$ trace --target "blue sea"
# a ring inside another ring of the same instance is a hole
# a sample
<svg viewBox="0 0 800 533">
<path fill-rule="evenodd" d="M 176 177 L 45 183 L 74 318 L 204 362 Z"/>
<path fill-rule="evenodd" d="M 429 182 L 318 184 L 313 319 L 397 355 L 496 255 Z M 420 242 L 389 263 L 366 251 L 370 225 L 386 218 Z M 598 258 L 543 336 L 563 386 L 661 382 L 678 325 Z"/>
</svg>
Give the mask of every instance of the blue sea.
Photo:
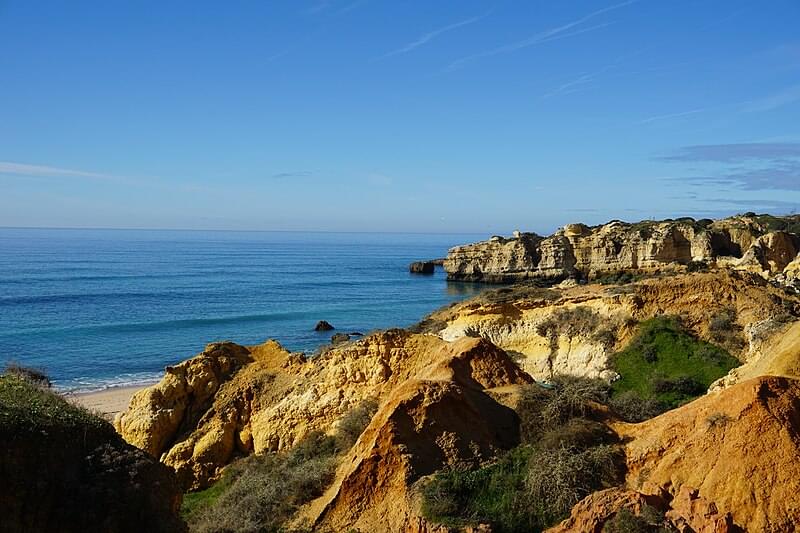
<svg viewBox="0 0 800 533">
<path fill-rule="evenodd" d="M 85 391 L 150 382 L 159 378 L 165 367 L 197 354 L 207 343 L 224 339 L 251 345 L 273 337 L 290 350 L 311 352 L 329 340 L 331 334 L 312 331 L 317 320 L 327 320 L 341 332 L 362 331 L 410 325 L 444 304 L 476 294 L 480 286 L 447 282 L 440 267 L 432 277 L 408 274 L 410 261 L 444 257 L 449 247 L 485 237 L 476 235 L 120 230 L 15 229 L 0 229 L 0 363 L 11 361 L 45 369 L 59 389 Z"/>
</svg>

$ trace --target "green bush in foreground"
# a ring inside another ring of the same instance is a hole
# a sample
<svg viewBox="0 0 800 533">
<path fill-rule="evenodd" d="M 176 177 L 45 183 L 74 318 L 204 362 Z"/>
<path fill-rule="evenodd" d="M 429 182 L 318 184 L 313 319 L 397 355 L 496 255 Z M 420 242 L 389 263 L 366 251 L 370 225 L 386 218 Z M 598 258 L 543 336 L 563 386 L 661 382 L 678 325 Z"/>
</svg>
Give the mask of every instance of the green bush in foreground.
<svg viewBox="0 0 800 533">
<path fill-rule="evenodd" d="M 633 408 L 634 400 L 653 402 L 648 406 L 641 406 L 645 412 L 659 403 L 664 410 L 676 407 L 703 394 L 712 383 L 726 374 L 741 363 L 725 350 L 696 338 L 682 328 L 678 320 L 670 317 L 657 317 L 641 323 L 636 337 L 629 346 L 612 357 L 612 363 L 621 378 L 612 384 L 612 403 L 617 403 L 623 410 Z"/>
<path fill-rule="evenodd" d="M 51 432 L 68 433 L 77 428 L 83 430 L 87 428 L 104 434 L 115 435 L 113 427 L 102 419 L 83 408 L 75 405 L 49 390 L 38 385 L 33 381 L 15 372 L 0 375 L 0 427 L 11 434 L 21 435 L 36 432 Z"/>
</svg>

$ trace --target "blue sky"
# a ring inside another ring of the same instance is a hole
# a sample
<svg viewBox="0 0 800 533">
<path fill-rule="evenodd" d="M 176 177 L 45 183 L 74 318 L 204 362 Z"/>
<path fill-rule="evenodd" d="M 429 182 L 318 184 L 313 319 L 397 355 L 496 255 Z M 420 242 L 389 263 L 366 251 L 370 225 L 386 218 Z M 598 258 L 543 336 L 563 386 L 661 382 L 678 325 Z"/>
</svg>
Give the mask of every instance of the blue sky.
<svg viewBox="0 0 800 533">
<path fill-rule="evenodd" d="M 750 210 L 789 213 L 800 209 L 800 3 L 795 0 L 745 1 L 741 0 L 523 1 L 394 2 L 373 0 L 210 2 L 0 1 L 0 226 L 470 232 L 550 231 L 566 222 L 720 215 Z"/>
</svg>

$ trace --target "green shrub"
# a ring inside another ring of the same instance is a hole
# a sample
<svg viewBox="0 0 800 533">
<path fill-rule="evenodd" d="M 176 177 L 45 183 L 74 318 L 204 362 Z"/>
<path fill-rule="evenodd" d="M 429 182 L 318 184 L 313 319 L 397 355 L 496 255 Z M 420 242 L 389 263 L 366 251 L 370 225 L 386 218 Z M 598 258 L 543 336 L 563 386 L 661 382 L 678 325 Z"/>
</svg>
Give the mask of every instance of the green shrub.
<svg viewBox="0 0 800 533">
<path fill-rule="evenodd" d="M 36 384 L 26 377 L 22 377 L 16 373 L 0 375 L 0 426 L 12 433 L 24 433 L 41 432 L 45 434 L 52 432 L 70 433 L 75 428 L 84 428 L 89 427 L 102 433 L 115 434 L 112 426 L 86 409 L 69 402 L 59 395 Z"/>
<path fill-rule="evenodd" d="M 372 419 L 378 407 L 377 401 L 371 397 L 362 401 L 354 408 L 347 413 L 338 424 L 335 435 L 336 443 L 336 447 L 339 452 L 343 452 L 347 451 L 351 448 Z"/>
<path fill-rule="evenodd" d="M 704 393 L 710 384 L 741 363 L 724 349 L 698 339 L 685 330 L 677 319 L 669 317 L 657 317 L 641 323 L 635 339 L 625 348 L 611 357 L 613 369 L 622 376 L 612 384 L 612 400 L 625 392 L 634 391 L 643 399 L 656 401 L 665 408 L 673 408 Z"/>
<path fill-rule="evenodd" d="M 663 514 L 657 509 L 646 504 L 642 509 L 640 514 L 636 515 L 627 509 L 621 509 L 611 520 L 607 521 L 602 530 L 603 533 L 670 533 L 678 530 L 667 524 Z"/>
<path fill-rule="evenodd" d="M 540 531 L 564 518 L 575 503 L 593 491 L 617 484 L 621 480 L 624 458 L 618 445 L 618 436 L 605 425 L 590 418 L 597 413 L 597 405 L 608 398 L 609 387 L 602 380 L 557 376 L 549 386 L 533 384 L 523 390 L 517 409 L 520 419 L 522 445 L 508 452 L 492 464 L 473 470 L 450 470 L 436 474 L 422 488 L 422 513 L 430 521 L 457 527 L 487 521 L 497 533 Z"/>
<path fill-rule="evenodd" d="M 47 374 L 43 369 L 23 366 L 13 361 L 11 361 L 6 364 L 4 374 L 16 376 L 22 379 L 24 379 L 35 385 L 46 388 L 50 388 L 52 384 Z"/>
<path fill-rule="evenodd" d="M 645 398 L 638 392 L 634 390 L 628 390 L 615 395 L 611 399 L 609 403 L 610 407 L 624 420 L 628 422 L 641 422 L 647 420 L 665 412 L 667 408 L 655 398 Z"/>
<path fill-rule="evenodd" d="M 568 376 L 555 376 L 549 388 L 535 383 L 522 388 L 517 410 L 520 419 L 520 434 L 522 443 L 536 443 L 546 431 L 561 426 L 571 419 L 585 416 L 591 412 L 593 403 L 603 403 L 608 399 L 609 387 L 601 380 Z"/>
</svg>

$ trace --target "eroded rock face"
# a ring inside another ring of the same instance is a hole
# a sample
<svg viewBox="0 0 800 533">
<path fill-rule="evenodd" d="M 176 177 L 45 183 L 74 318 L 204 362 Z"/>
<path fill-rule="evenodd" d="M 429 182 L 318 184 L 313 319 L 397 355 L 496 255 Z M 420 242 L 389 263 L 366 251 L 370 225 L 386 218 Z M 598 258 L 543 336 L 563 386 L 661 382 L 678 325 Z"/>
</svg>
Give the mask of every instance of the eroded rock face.
<svg viewBox="0 0 800 533">
<path fill-rule="evenodd" d="M 736 526 L 730 513 L 721 514 L 715 504 L 697 496 L 697 490 L 684 487 L 675 498 L 663 495 L 644 494 L 640 492 L 617 487 L 592 493 L 574 506 L 569 517 L 556 526 L 548 529 L 546 533 L 566 533 L 571 532 L 594 533 L 602 533 L 604 529 L 624 509 L 634 516 L 646 516 L 645 509 L 649 507 L 665 515 L 665 522 L 657 525 L 669 525 L 682 532 L 707 533 L 738 533 L 742 531 L 740 527 Z"/>
<path fill-rule="evenodd" d="M 592 278 L 603 273 L 626 271 L 651 271 L 685 265 L 693 261 L 713 263 L 719 259 L 738 268 L 773 274 L 781 272 L 800 250 L 800 238 L 795 234 L 771 231 L 762 225 L 757 218 L 741 216 L 703 224 L 690 219 L 660 222 L 645 221 L 633 224 L 616 221 L 590 228 L 582 224 L 569 224 L 549 237 L 544 237 L 531 233 L 522 233 L 512 238 L 494 237 L 487 241 L 452 248 L 443 264 L 449 279 L 500 283 L 530 279 Z"/>
<path fill-rule="evenodd" d="M 519 364 L 535 378 L 547 380 L 558 374 L 613 379 L 609 357 L 632 337 L 637 322 L 662 315 L 680 315 L 684 324 L 701 338 L 711 339 L 710 324 L 714 316 L 729 310 L 735 315 L 735 327 L 740 328 L 744 349 L 737 356 L 744 362 L 770 359 L 776 355 L 773 339 L 783 334 L 779 320 L 796 321 L 800 311 L 800 300 L 756 274 L 719 269 L 711 272 L 647 279 L 627 286 L 622 290 L 595 285 L 574 286 L 562 289 L 532 289 L 510 287 L 434 312 L 428 319 L 432 331 L 449 341 L 464 337 L 479 336 L 515 355 Z"/>
<path fill-rule="evenodd" d="M 794 379 L 767 376 L 740 383 L 718 393 L 710 394 L 682 407 L 640 424 L 618 424 L 615 429 L 626 443 L 627 483 L 629 487 L 645 494 L 667 494 L 673 503 L 672 507 L 696 530 L 691 521 L 713 509 L 722 520 L 729 512 L 735 524 L 749 531 L 794 531 L 800 522 L 800 494 L 797 483 L 800 471 L 800 381 Z"/>
<path fill-rule="evenodd" d="M 483 339 L 465 339 L 451 345 L 434 336 L 414 334 L 401 330 L 389 330 L 334 348 L 311 360 L 291 354 L 274 341 L 252 347 L 234 345 L 216 346 L 170 370 L 160 383 L 135 394 L 128 410 L 117 417 L 116 426 L 126 440 L 141 447 L 174 469 L 184 488 L 202 488 L 219 475 L 223 467 L 236 458 L 247 454 L 288 449 L 312 430 L 329 431 L 350 410 L 366 398 L 382 399 L 400 383 L 433 370 L 430 363 L 444 357 L 450 366 L 437 367 L 436 372 L 479 376 L 482 381 L 475 385 L 482 387 L 507 382 L 512 375 L 518 381 L 530 378 L 510 361 L 504 352 Z"/>
<path fill-rule="evenodd" d="M 489 388 L 529 383 L 532 379 L 517 368 L 504 353 L 485 341 L 474 339 L 464 339 L 451 346 L 443 346 L 434 355 L 434 363 L 420 372 L 419 377 L 407 380 L 393 390 L 358 441 L 338 473 L 334 483 L 320 500 L 311 504 L 308 513 L 312 523 L 323 530 L 398 531 L 434 532 L 448 529 L 428 524 L 419 517 L 413 497 L 412 486 L 416 481 L 445 467 L 474 467 L 495 456 L 498 451 L 511 448 L 519 443 L 518 418 L 512 410 L 498 403 L 483 391 Z"/>
</svg>

